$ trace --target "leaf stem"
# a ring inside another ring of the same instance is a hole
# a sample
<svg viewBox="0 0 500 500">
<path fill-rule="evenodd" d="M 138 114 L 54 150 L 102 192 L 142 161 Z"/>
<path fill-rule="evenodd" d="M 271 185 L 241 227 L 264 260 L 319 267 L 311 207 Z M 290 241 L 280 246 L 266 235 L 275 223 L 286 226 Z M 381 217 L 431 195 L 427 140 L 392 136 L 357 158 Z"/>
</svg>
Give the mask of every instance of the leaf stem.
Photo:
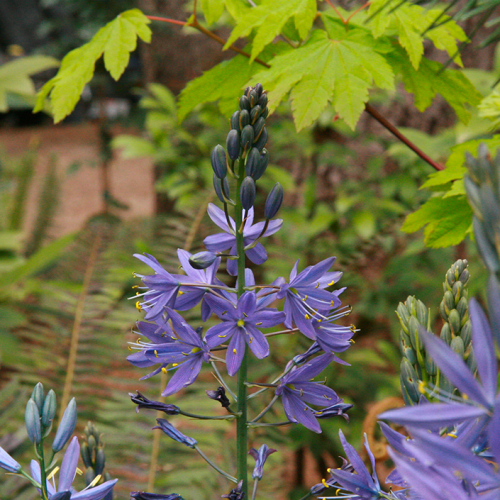
<svg viewBox="0 0 500 500">
<path fill-rule="evenodd" d="M 224 380 L 219 371 L 215 363 L 216 362 L 211 361 L 211 364 L 215 372 L 216 377 L 217 379 L 229 394 L 231 395 L 235 402 L 237 402 L 238 398 L 235 394 L 230 388 Z"/>
<path fill-rule="evenodd" d="M 218 472 L 229 480 L 235 483 L 238 483 L 237 479 L 232 476 L 221 469 L 208 458 L 200 449 L 196 444 L 194 447 L 196 450 L 205 461 L 213 468 Z"/>
<path fill-rule="evenodd" d="M 255 423 L 259 420 L 271 409 L 274 404 L 278 399 L 278 397 L 279 396 L 275 395 L 267 406 L 252 420 L 248 423 Z"/>
<path fill-rule="evenodd" d="M 148 14 L 147 18 L 151 20 L 156 21 L 166 22 L 172 24 L 184 26 L 187 24 L 185 21 L 181 21 L 168 18 L 161 17 L 155 16 L 149 16 Z"/>
<path fill-rule="evenodd" d="M 254 485 L 251 500 L 255 500 L 258 487 L 259 480 L 257 477 L 254 482 Z"/>
</svg>

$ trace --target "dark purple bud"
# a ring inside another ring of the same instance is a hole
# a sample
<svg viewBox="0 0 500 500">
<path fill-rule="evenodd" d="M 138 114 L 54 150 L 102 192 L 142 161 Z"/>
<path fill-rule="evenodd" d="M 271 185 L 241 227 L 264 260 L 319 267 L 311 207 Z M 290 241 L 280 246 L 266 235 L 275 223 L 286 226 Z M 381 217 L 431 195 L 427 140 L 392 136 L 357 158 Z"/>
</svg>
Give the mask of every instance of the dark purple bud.
<svg viewBox="0 0 500 500">
<path fill-rule="evenodd" d="M 249 153 L 247 159 L 245 167 L 246 169 L 246 174 L 249 176 L 253 177 L 255 180 L 255 173 L 257 169 L 260 159 L 260 152 L 256 148 L 252 148 Z"/>
<path fill-rule="evenodd" d="M 255 467 L 252 474 L 252 478 L 260 480 L 263 475 L 263 467 L 268 457 L 273 453 L 278 451 L 274 449 L 270 449 L 266 444 L 263 444 L 258 451 L 254 448 L 249 449 L 249 454 L 255 459 L 256 463 Z"/>
<path fill-rule="evenodd" d="M 150 493 L 140 492 L 131 492 L 130 495 L 131 499 L 140 500 L 184 500 L 181 496 L 177 494 L 170 494 L 166 495 Z"/>
<path fill-rule="evenodd" d="M 255 147 L 260 151 L 264 148 L 266 144 L 268 139 L 268 135 L 266 127 L 263 127 L 263 128 L 257 140 L 255 141 L 254 146 Z"/>
<path fill-rule="evenodd" d="M 239 119 L 239 129 L 242 130 L 243 130 L 244 127 L 250 123 L 250 113 L 245 109 L 241 111 L 240 110 Z"/>
<path fill-rule="evenodd" d="M 269 161 L 269 155 L 268 151 L 264 148 L 260 154 L 259 157 L 259 161 L 256 169 L 253 176 L 254 180 L 258 180 L 264 173 L 267 168 Z"/>
<path fill-rule="evenodd" d="M 25 413 L 25 423 L 29 439 L 35 444 L 39 444 L 42 438 L 41 429 L 40 416 L 38 408 L 34 400 L 30 398 L 26 406 Z"/>
<path fill-rule="evenodd" d="M 353 405 L 344 403 L 342 399 L 335 404 L 331 406 L 324 408 L 321 410 L 314 411 L 315 418 L 321 419 L 330 418 L 336 416 L 341 416 L 347 420 L 345 421 L 349 421 L 349 417 L 346 412 L 353 407 Z"/>
<path fill-rule="evenodd" d="M 42 426 L 46 429 L 50 429 L 53 421 L 56 414 L 57 407 L 56 398 L 55 392 L 51 389 L 46 396 L 44 401 L 42 410 L 41 419 Z"/>
<path fill-rule="evenodd" d="M 261 107 L 258 105 L 257 105 L 251 110 L 250 115 L 250 123 L 253 125 L 259 117 L 261 113 Z"/>
<path fill-rule="evenodd" d="M 318 343 L 314 342 L 311 346 L 305 353 L 295 356 L 292 360 L 294 364 L 298 365 L 302 364 L 315 354 L 322 351 L 322 350 Z"/>
<path fill-rule="evenodd" d="M 213 178 L 213 182 L 215 193 L 216 191 L 217 196 L 222 203 L 226 203 L 229 198 L 229 183 L 227 177 L 221 180 L 214 174 Z"/>
<path fill-rule="evenodd" d="M 176 406 L 172 404 L 166 404 L 161 402 L 155 401 L 150 400 L 138 391 L 137 390 L 137 394 L 129 393 L 132 402 L 138 405 L 136 409 L 137 412 L 142 408 L 157 410 L 165 412 L 168 415 L 177 415 L 180 413 L 180 409 Z"/>
<path fill-rule="evenodd" d="M 245 110 L 250 111 L 250 103 L 249 98 L 245 95 L 241 97 L 239 101 L 239 106 L 241 110 L 247 109 Z"/>
<path fill-rule="evenodd" d="M 259 97 L 260 97 L 263 91 L 263 87 L 262 84 L 258 83 L 257 83 L 254 88 L 255 91 Z"/>
<path fill-rule="evenodd" d="M 261 107 L 262 109 L 266 108 L 268 102 L 268 98 L 266 93 L 263 93 L 260 97 L 258 103 Z"/>
<path fill-rule="evenodd" d="M 254 142 L 258 141 L 258 140 L 263 132 L 266 122 L 264 118 L 260 117 L 254 125 L 253 123 L 254 131 Z"/>
<path fill-rule="evenodd" d="M 255 201 L 256 193 L 256 189 L 255 182 L 252 177 L 248 176 L 242 181 L 240 192 L 240 197 L 242 206 L 245 210 L 249 210 L 254 205 Z"/>
<path fill-rule="evenodd" d="M 246 88 L 244 92 L 244 95 L 248 97 L 249 93 L 252 89 L 253 88 L 249 86 L 247 87 Z"/>
<path fill-rule="evenodd" d="M 65 411 L 61 420 L 51 449 L 55 452 L 57 452 L 61 450 L 72 435 L 76 427 L 77 415 L 76 401 L 74 397 L 69 403 Z"/>
<path fill-rule="evenodd" d="M 92 467 L 92 458 L 90 449 L 87 443 L 83 442 L 80 449 L 80 454 L 82 458 L 82 460 L 86 468 Z"/>
<path fill-rule="evenodd" d="M 231 129 L 237 130 L 240 131 L 239 123 L 239 119 L 240 111 L 235 111 L 231 117 L 230 124 L 231 122 Z"/>
<path fill-rule="evenodd" d="M 217 390 L 207 390 L 206 393 L 208 397 L 214 400 L 216 400 L 220 402 L 222 407 L 224 408 L 228 408 L 230 406 L 230 402 L 225 393 L 225 391 L 224 387 L 220 386 Z"/>
<path fill-rule="evenodd" d="M 85 478 L 85 483 L 87 486 L 91 484 L 94 479 L 95 479 L 97 474 L 95 472 L 92 466 L 91 466 L 86 469 L 84 480 Z"/>
<path fill-rule="evenodd" d="M 240 151 L 240 133 L 236 130 L 231 130 L 228 134 L 226 142 L 226 147 L 228 155 L 231 160 L 235 160 L 238 158 Z"/>
<path fill-rule="evenodd" d="M 213 253 L 208 251 L 203 251 L 193 255 L 189 258 L 189 262 L 194 269 L 202 270 L 207 268 L 214 263 L 218 256 Z"/>
<path fill-rule="evenodd" d="M 248 100 L 249 98 L 251 108 L 252 108 L 257 104 L 259 97 L 258 93 L 254 89 L 250 91 L 248 95 Z"/>
<path fill-rule="evenodd" d="M 268 117 L 269 113 L 269 109 L 267 106 L 263 111 L 261 116 L 265 119 Z"/>
<path fill-rule="evenodd" d="M 270 219 L 274 217 L 278 211 L 281 206 L 283 199 L 283 189 L 279 182 L 275 184 L 275 185 L 269 194 L 266 201 L 265 206 L 264 214 L 266 219 Z"/>
<path fill-rule="evenodd" d="M 224 149 L 220 144 L 214 147 L 211 155 L 211 159 L 212 167 L 216 176 L 221 179 L 225 178 L 227 175 L 227 170 L 226 153 Z"/>
<path fill-rule="evenodd" d="M 244 156 L 246 153 L 251 147 L 253 143 L 254 139 L 254 130 L 252 126 L 251 125 L 247 125 L 242 129 L 241 136 L 241 143 L 242 155 Z"/>
<path fill-rule="evenodd" d="M 222 495 L 222 498 L 226 498 L 230 500 L 243 500 L 244 496 L 243 487 L 243 480 L 242 480 L 238 483 L 236 488 L 232 489 L 228 495 Z"/>
<path fill-rule="evenodd" d="M 197 441 L 193 438 L 187 436 L 182 433 L 173 426 L 165 419 L 157 419 L 158 426 L 153 427 L 153 429 L 159 429 L 163 431 L 167 435 L 174 440 L 191 448 L 193 448 L 197 445 Z"/>
<path fill-rule="evenodd" d="M 42 411 L 44 400 L 44 391 L 43 386 L 40 382 L 36 384 L 36 385 L 32 392 L 31 397 L 36 404 L 41 415 Z"/>
<path fill-rule="evenodd" d="M 96 475 L 98 475 L 102 474 L 104 469 L 105 463 L 105 456 L 104 449 L 100 447 L 99 447 L 96 452 L 95 471 Z"/>
<path fill-rule="evenodd" d="M 55 494 L 51 496 L 51 500 L 70 500 L 71 496 L 71 491 L 67 490 L 65 491 L 63 491 L 56 493 Z"/>
</svg>

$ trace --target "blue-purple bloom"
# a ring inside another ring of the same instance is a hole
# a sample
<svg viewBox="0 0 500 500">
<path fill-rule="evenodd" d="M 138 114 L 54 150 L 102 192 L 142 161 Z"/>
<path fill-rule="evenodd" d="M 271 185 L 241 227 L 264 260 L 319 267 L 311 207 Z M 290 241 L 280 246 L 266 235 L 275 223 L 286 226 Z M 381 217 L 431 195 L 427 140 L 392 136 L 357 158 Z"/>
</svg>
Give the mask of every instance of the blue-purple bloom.
<svg viewBox="0 0 500 500">
<path fill-rule="evenodd" d="M 290 275 L 289 283 L 282 283 L 277 294 L 278 299 L 285 298 L 284 310 L 286 314 L 285 327 L 292 328 L 294 323 L 304 335 L 311 339 L 316 341 L 316 333 L 312 323 L 313 319 L 322 320 L 328 320 L 325 314 L 341 305 L 338 295 L 343 291 L 329 292 L 324 289 L 338 281 L 342 277 L 342 272 L 327 272 L 333 264 L 336 258 L 330 257 L 313 266 L 309 266 L 297 274 L 299 260 L 294 266 Z"/>
<path fill-rule="evenodd" d="M 266 461 L 269 456 L 273 453 L 277 451 L 277 450 L 270 448 L 265 444 L 263 444 L 257 451 L 254 447 L 249 450 L 249 454 L 255 459 L 256 463 L 252 474 L 252 478 L 260 480 L 263 475 L 263 468 Z"/>
<path fill-rule="evenodd" d="M 237 255 L 236 249 L 235 222 L 230 216 L 229 219 L 231 227 L 228 224 L 224 211 L 210 202 L 207 210 L 210 217 L 215 224 L 225 232 L 212 235 L 205 238 L 204 243 L 207 249 L 212 252 L 223 252 L 229 249 L 229 255 Z M 243 233 L 245 246 L 251 245 L 261 234 L 265 226 L 265 222 L 260 222 L 253 225 L 254 213 L 253 206 L 247 213 L 247 217 L 244 226 Z M 245 251 L 248 258 L 255 264 L 259 265 L 263 263 L 267 260 L 267 252 L 259 241 L 256 246 Z M 277 232 L 282 227 L 282 219 L 270 220 L 266 230 L 262 236 L 267 237 Z M 233 276 L 237 275 L 237 262 L 233 260 L 227 260 L 227 272 Z"/>
<path fill-rule="evenodd" d="M 340 399 L 332 389 L 318 382 L 310 382 L 310 379 L 316 376 L 328 366 L 333 359 L 333 355 L 326 353 L 311 360 L 299 367 L 295 367 L 287 374 L 282 379 L 280 384 L 276 390 L 276 395 L 282 397 L 283 406 L 287 417 L 291 422 L 300 423 L 314 432 L 321 433 L 321 428 L 317 420 L 316 411 L 309 407 L 306 403 L 323 407 L 330 407 L 334 404 L 339 403 Z"/>
<path fill-rule="evenodd" d="M 50 500 L 59 494 L 68 493 L 71 500 L 101 500 L 112 490 L 117 480 L 113 480 L 107 481 L 101 485 L 90 488 L 86 488 L 80 492 L 76 492 L 72 486 L 73 481 L 76 473 L 78 461 L 80 454 L 80 447 L 78 439 L 75 435 L 72 439 L 64 455 L 59 473 L 59 481 L 57 489 L 50 481 L 47 481 L 48 498 Z M 31 474 L 33 479 L 41 485 L 41 473 L 39 463 L 32 459 L 31 464 Z"/>
<path fill-rule="evenodd" d="M 163 431 L 167 435 L 174 440 L 191 448 L 193 448 L 197 445 L 197 441 L 193 438 L 187 436 L 182 433 L 178 430 L 171 424 L 165 419 L 158 418 L 157 420 L 158 426 L 153 427 L 153 429 L 159 429 Z"/>
<path fill-rule="evenodd" d="M 247 344 L 257 358 L 261 359 L 269 355 L 269 345 L 267 339 L 259 329 L 272 327 L 284 321 L 285 315 L 275 309 L 267 308 L 261 310 L 257 308 L 256 296 L 254 292 L 245 292 L 238 300 L 236 307 L 229 301 L 210 296 L 206 298 L 215 314 L 223 321 L 207 330 L 205 340 L 211 349 L 229 340 L 226 361 L 228 374 L 232 376 L 237 372 L 241 364 Z"/>
<path fill-rule="evenodd" d="M 0 446 L 0 467 L 12 473 L 18 473 L 21 469 L 21 465 L 14 459 Z"/>
</svg>

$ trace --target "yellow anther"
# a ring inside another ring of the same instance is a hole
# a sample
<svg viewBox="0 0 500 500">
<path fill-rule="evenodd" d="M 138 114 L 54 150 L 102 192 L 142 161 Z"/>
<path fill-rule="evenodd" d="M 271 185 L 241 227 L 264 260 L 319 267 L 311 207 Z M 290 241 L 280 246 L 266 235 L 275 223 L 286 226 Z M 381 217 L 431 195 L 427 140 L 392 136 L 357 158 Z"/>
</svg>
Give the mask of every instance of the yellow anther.
<svg viewBox="0 0 500 500">
<path fill-rule="evenodd" d="M 354 333 L 356 330 L 356 326 L 353 324 L 350 325 L 350 330 Z"/>
<path fill-rule="evenodd" d="M 132 285 L 132 289 L 134 289 L 138 288 L 138 285 L 134 285 L 133 287 Z"/>
<path fill-rule="evenodd" d="M 336 496 L 338 496 L 341 490 L 342 489 L 338 488 L 335 493 Z"/>
<path fill-rule="evenodd" d="M 263 322 L 260 322 L 256 323 L 256 326 L 258 326 L 262 325 Z"/>
<path fill-rule="evenodd" d="M 326 286 L 331 286 L 335 284 L 335 280 L 333 280 Z"/>
<path fill-rule="evenodd" d="M 96 476 L 93 481 L 89 484 L 88 488 L 91 488 L 97 484 L 100 480 L 102 476 L 100 474 Z"/>
<path fill-rule="evenodd" d="M 223 338 L 227 337 L 227 335 L 218 335 L 219 338 Z"/>
<path fill-rule="evenodd" d="M 330 473 L 332 469 L 331 468 L 327 468 L 327 472 Z"/>
<path fill-rule="evenodd" d="M 353 345 L 355 342 L 355 340 L 351 339 L 348 341 L 351 342 Z"/>
<path fill-rule="evenodd" d="M 128 347 L 129 352 L 130 351 L 132 351 L 132 349 L 130 345 Z"/>
<path fill-rule="evenodd" d="M 425 390 L 426 383 L 424 381 L 420 381 L 418 387 L 418 389 L 421 394 L 425 394 L 426 391 Z"/>
<path fill-rule="evenodd" d="M 138 292 L 136 292 L 136 295 L 140 295 L 140 293 Z"/>
<path fill-rule="evenodd" d="M 308 320 L 309 318 L 310 320 L 310 316 L 307 314 L 306 313 L 304 317 L 306 317 L 304 318 Z"/>
<path fill-rule="evenodd" d="M 302 398 L 303 394 L 303 389 L 300 389 L 300 395 Z"/>
<path fill-rule="evenodd" d="M 165 367 L 161 367 L 163 368 L 161 369 L 162 373 L 167 374 L 168 371 L 167 370 Z"/>
<path fill-rule="evenodd" d="M 180 292 L 179 290 L 178 295 L 182 295 L 186 292 L 181 291 Z"/>
<path fill-rule="evenodd" d="M 158 355 L 157 350 L 154 350 L 155 357 L 159 358 L 158 357 Z"/>
<path fill-rule="evenodd" d="M 463 392 L 462 397 L 464 400 L 468 400 L 469 398 L 467 394 L 464 393 Z"/>
<path fill-rule="evenodd" d="M 223 315 L 227 314 L 227 311 L 223 311 L 221 315 Z"/>
<path fill-rule="evenodd" d="M 325 488 L 330 488 L 330 484 L 329 486 L 328 484 L 324 478 L 323 477 L 322 481 L 321 481 Z"/>
<path fill-rule="evenodd" d="M 143 310 L 142 309 L 140 303 L 140 301 L 137 301 L 136 304 L 136 309 L 139 311 Z"/>
<path fill-rule="evenodd" d="M 237 354 L 237 350 L 235 349 L 233 349 L 233 353 L 236 355 Z"/>
<path fill-rule="evenodd" d="M 245 317 L 249 317 L 248 316 L 244 311 L 243 314 Z"/>
<path fill-rule="evenodd" d="M 323 411 L 316 411 L 317 416 L 318 415 L 322 415 L 323 413 Z"/>
<path fill-rule="evenodd" d="M 78 475 L 83 475 L 83 471 L 77 467 L 76 472 Z"/>
<path fill-rule="evenodd" d="M 455 439 L 456 437 L 457 439 L 457 435 L 456 435 L 452 433 L 447 433 L 446 435 Z"/>
<path fill-rule="evenodd" d="M 319 288 L 320 282 L 319 284 L 319 281 L 315 287 L 316 289 Z"/>
<path fill-rule="evenodd" d="M 250 337 L 249 343 L 252 343 L 253 339 L 253 337 Z"/>
<path fill-rule="evenodd" d="M 58 466 L 54 468 L 47 477 L 47 480 L 53 479 L 52 478 L 60 469 L 60 467 Z"/>
<path fill-rule="evenodd" d="M 176 367 L 180 364 L 178 363 L 174 363 L 173 362 L 172 367 Z"/>
<path fill-rule="evenodd" d="M 321 319 L 317 319 L 318 322 L 321 322 L 323 320 Z"/>
<path fill-rule="evenodd" d="M 332 309 L 334 306 L 334 302 L 332 299 L 331 304 Z"/>
<path fill-rule="evenodd" d="M 309 296 L 305 295 L 302 300 L 305 301 L 306 301 L 308 297 Z"/>
</svg>

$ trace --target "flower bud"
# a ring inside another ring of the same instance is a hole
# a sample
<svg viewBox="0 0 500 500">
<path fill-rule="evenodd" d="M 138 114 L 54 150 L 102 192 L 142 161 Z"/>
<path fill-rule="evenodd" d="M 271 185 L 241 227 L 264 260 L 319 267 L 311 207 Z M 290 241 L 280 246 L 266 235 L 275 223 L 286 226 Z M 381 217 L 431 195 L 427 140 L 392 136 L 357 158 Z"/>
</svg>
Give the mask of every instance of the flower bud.
<svg viewBox="0 0 500 500">
<path fill-rule="evenodd" d="M 246 166 L 245 164 L 246 172 L 247 176 L 251 176 L 255 179 L 254 175 L 258 165 L 260 158 L 260 153 L 256 148 L 252 148 L 249 153 L 247 159 Z"/>
<path fill-rule="evenodd" d="M 0 467 L 7 471 L 12 473 L 16 473 L 20 471 L 22 467 L 19 463 L 15 460 L 0 446 Z"/>
<path fill-rule="evenodd" d="M 448 322 L 450 325 L 452 336 L 455 336 L 459 334 L 461 326 L 460 317 L 459 313 L 456 309 L 452 309 L 449 313 L 448 318 Z"/>
<path fill-rule="evenodd" d="M 254 130 L 252 126 L 251 125 L 247 125 L 242 129 L 241 136 L 241 147 L 243 151 L 243 156 L 245 155 L 247 151 L 251 148 L 254 140 Z"/>
<path fill-rule="evenodd" d="M 43 405 L 44 399 L 44 392 L 43 385 L 39 382 L 38 382 L 35 387 L 30 398 L 33 399 L 37 406 L 40 413 L 42 412 Z"/>
<path fill-rule="evenodd" d="M 241 97 L 239 101 L 239 106 L 241 110 L 245 110 L 250 111 L 250 103 L 249 98 L 245 95 Z"/>
<path fill-rule="evenodd" d="M 221 145 L 216 145 L 212 151 L 211 158 L 212 167 L 214 172 L 217 177 L 221 179 L 227 177 L 227 170 L 226 153 L 224 149 Z"/>
<path fill-rule="evenodd" d="M 83 442 L 80 449 L 80 454 L 83 462 L 86 468 L 92 467 L 92 457 L 90 449 L 87 443 Z"/>
<path fill-rule="evenodd" d="M 410 400 L 409 405 L 417 404 L 419 400 L 420 396 L 418 385 L 418 377 L 414 369 L 406 358 L 402 358 L 401 365 L 400 377 L 403 395 L 404 398 L 409 397 Z"/>
<path fill-rule="evenodd" d="M 207 268 L 214 263 L 217 257 L 214 253 L 207 251 L 203 251 L 193 255 L 189 258 L 189 262 L 191 266 L 195 269 L 199 270 Z"/>
<path fill-rule="evenodd" d="M 28 434 L 29 440 L 35 444 L 39 444 L 42 438 L 41 431 L 40 416 L 39 411 L 37 405 L 34 400 L 30 398 L 26 406 L 25 415 L 25 423 Z"/>
<path fill-rule="evenodd" d="M 258 450 L 251 448 L 248 453 L 255 459 L 256 463 L 252 475 L 252 479 L 256 479 L 261 480 L 263 475 L 263 468 L 266 461 L 269 456 L 273 453 L 277 451 L 277 450 L 270 448 L 264 443 Z"/>
<path fill-rule="evenodd" d="M 231 122 L 231 129 L 233 129 L 239 131 L 240 131 L 239 120 L 240 111 L 235 111 L 231 117 L 230 124 Z"/>
<path fill-rule="evenodd" d="M 263 93 L 260 97 L 258 103 L 262 109 L 266 108 L 268 102 L 268 98 L 266 93 Z"/>
<path fill-rule="evenodd" d="M 236 130 L 231 130 L 228 134 L 226 142 L 226 147 L 228 155 L 231 160 L 235 160 L 238 158 L 240 151 L 240 133 Z"/>
<path fill-rule="evenodd" d="M 259 97 L 261 96 L 263 91 L 263 87 L 261 83 L 257 83 L 254 88 L 255 91 Z"/>
<path fill-rule="evenodd" d="M 254 90 L 256 89 L 252 89 L 249 93 L 248 96 L 248 100 L 249 98 L 251 108 L 252 108 L 257 105 L 257 104 L 259 97 L 258 93 Z"/>
<path fill-rule="evenodd" d="M 62 449 L 73 433 L 76 425 L 77 417 L 76 401 L 74 397 L 69 403 L 64 413 L 60 423 L 52 447 L 52 451 L 57 452 Z"/>
<path fill-rule="evenodd" d="M 441 329 L 440 338 L 444 341 L 449 345 L 450 345 L 452 337 L 451 334 L 450 325 L 446 322 Z"/>
<path fill-rule="evenodd" d="M 215 193 L 216 191 L 217 196 L 222 203 L 226 203 L 229 198 L 229 183 L 227 177 L 221 180 L 214 174 L 213 178 L 213 182 Z"/>
<path fill-rule="evenodd" d="M 468 307 L 468 303 L 467 299 L 464 295 L 459 301 L 456 308 L 458 312 L 461 319 L 461 323 L 467 320 Z"/>
<path fill-rule="evenodd" d="M 251 110 L 250 115 L 250 122 L 252 125 L 256 122 L 259 117 L 261 113 L 261 107 L 258 105 L 257 105 Z"/>
<path fill-rule="evenodd" d="M 209 398 L 215 400 L 219 401 L 221 405 L 223 408 L 227 408 L 230 406 L 230 402 L 225 393 L 225 391 L 224 387 L 220 386 L 217 390 L 206 390 L 206 393 Z"/>
<path fill-rule="evenodd" d="M 465 350 L 470 345 L 471 341 L 471 323 L 469 319 L 463 326 L 460 333 L 460 337 L 463 339 Z"/>
<path fill-rule="evenodd" d="M 264 148 L 261 153 L 259 157 L 259 162 L 257 168 L 256 168 L 253 176 L 254 180 L 258 180 L 264 173 L 267 168 L 269 161 L 269 155 L 268 151 Z M 256 149 L 258 148 L 254 148 L 252 149 Z"/>
<path fill-rule="evenodd" d="M 240 192 L 240 196 L 242 207 L 246 210 L 248 210 L 255 204 L 256 190 L 255 182 L 252 177 L 248 176 L 242 181 Z"/>
<path fill-rule="evenodd" d="M 437 374 L 437 366 L 429 355 L 427 355 L 425 359 L 425 367 L 426 371 L 429 375 L 434 376 Z"/>
<path fill-rule="evenodd" d="M 239 124 L 240 130 L 243 130 L 244 127 L 250 123 L 250 112 L 245 109 L 241 111 L 240 110 L 239 119 Z"/>
<path fill-rule="evenodd" d="M 47 395 L 44 401 L 42 412 L 41 421 L 42 426 L 49 431 L 52 425 L 54 418 L 56 414 L 57 407 L 56 398 L 55 392 L 51 389 Z M 47 432 L 44 434 L 46 435 L 49 433 Z"/>
<path fill-rule="evenodd" d="M 258 138 L 254 143 L 254 147 L 256 147 L 260 152 L 264 148 L 267 143 L 268 137 L 267 129 L 268 128 L 264 127 Z"/>
<path fill-rule="evenodd" d="M 178 442 L 187 446 L 193 448 L 197 445 L 197 441 L 193 438 L 187 436 L 182 433 L 178 430 L 171 424 L 165 419 L 158 418 L 157 420 L 158 426 L 153 427 L 153 429 L 160 429 L 171 438 Z"/>
<path fill-rule="evenodd" d="M 450 346 L 463 360 L 465 351 L 464 344 L 464 343 L 461 337 L 453 337 Z"/>
<path fill-rule="evenodd" d="M 255 124 L 253 124 L 254 132 L 254 142 L 258 141 L 258 140 L 263 132 L 266 122 L 266 121 L 263 117 L 259 117 L 261 118 L 258 118 Z"/>
<path fill-rule="evenodd" d="M 92 483 L 96 476 L 97 475 L 94 470 L 91 466 L 87 468 L 85 472 L 85 484 L 88 485 Z"/>
<path fill-rule="evenodd" d="M 97 449 L 95 465 L 95 471 L 96 475 L 98 475 L 102 474 L 105 464 L 105 456 L 104 449 L 100 447 L 100 448 Z"/>
<path fill-rule="evenodd" d="M 279 182 L 275 184 L 275 185 L 269 194 L 266 200 L 264 214 L 266 219 L 270 219 L 274 217 L 278 211 L 281 206 L 283 199 L 283 189 Z"/>
</svg>

